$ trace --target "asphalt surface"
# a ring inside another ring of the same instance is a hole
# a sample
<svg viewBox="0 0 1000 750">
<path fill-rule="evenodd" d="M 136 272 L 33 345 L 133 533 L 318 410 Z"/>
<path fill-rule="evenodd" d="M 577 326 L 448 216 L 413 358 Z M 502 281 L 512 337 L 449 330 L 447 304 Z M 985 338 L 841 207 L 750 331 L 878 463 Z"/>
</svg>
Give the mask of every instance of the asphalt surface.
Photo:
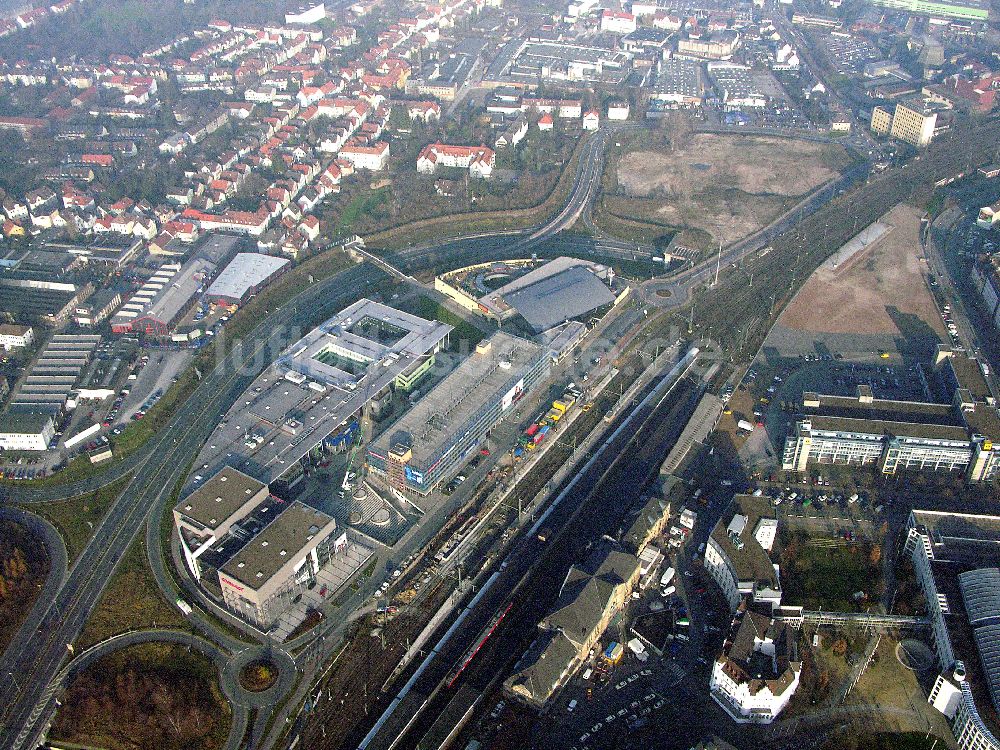
<svg viewBox="0 0 1000 750">
<path fill-rule="evenodd" d="M 156 440 L 157 450 L 137 468 L 134 477 L 101 523 L 43 617 L 47 627 L 11 644 L 0 663 L 0 671 L 32 676 L 17 689 L 7 681 L 0 692 L 0 702 L 4 707 L 0 729 L 0 747 L 16 750 L 39 733 L 47 706 L 39 702 L 67 654 L 67 645 L 76 639 L 119 562 L 153 507 L 164 504 L 177 482 L 185 477 L 190 462 L 212 430 L 219 416 L 251 383 L 259 367 L 274 359 L 257 356 L 259 352 L 277 353 L 289 343 L 290 335 L 325 308 L 341 308 L 383 275 L 368 266 L 359 266 L 310 287 L 292 303 L 277 311 L 244 339 L 244 346 L 207 376 Z"/>
<path fill-rule="evenodd" d="M 35 502 L 73 496 L 107 484 L 134 471 L 134 476 L 117 502 L 110 509 L 56 595 L 45 601 L 44 614 L 39 610 L 44 627 L 14 641 L 0 660 L 0 671 L 31 676 L 18 687 L 7 681 L 0 692 L 0 702 L 5 707 L 0 715 L 0 746 L 15 749 L 31 744 L 44 728 L 52 692 L 47 690 L 105 588 L 122 556 L 141 528 L 151 508 L 162 508 L 178 481 L 185 478 L 188 466 L 212 431 L 219 417 L 249 387 L 255 377 L 308 323 L 327 309 L 340 309 L 384 275 L 366 263 L 317 283 L 268 317 L 266 323 L 258 326 L 220 367 L 213 370 L 162 431 L 132 457 L 112 465 L 106 473 L 72 484 L 40 488 L 0 487 L 0 499 Z M 513 245 L 523 251 L 574 223 L 600 181 L 603 150 L 608 133 L 597 133 L 584 146 L 568 202 L 558 214 L 541 226 L 523 233 Z M 197 612 L 188 617 L 222 644 L 230 639 Z M 158 551 L 151 556 L 155 576 L 168 593 L 173 590 Z M 424 247 L 405 253 L 417 261 L 434 259 L 435 254 Z M 490 243 L 486 243 L 482 252 L 489 252 Z"/>
<path fill-rule="evenodd" d="M 249 335 L 224 363 L 206 375 L 197 390 L 180 408 L 168 425 L 131 457 L 111 465 L 106 473 L 71 484 L 38 488 L 0 485 L 0 499 L 33 502 L 63 498 L 89 491 L 134 472 L 128 486 L 103 520 L 56 595 L 42 601 L 38 612 L 44 627 L 18 637 L 0 660 L 0 672 L 31 676 L 16 688 L 8 680 L 0 690 L 0 747 L 17 749 L 33 742 L 44 728 L 52 696 L 51 685 L 74 642 L 132 540 L 136 537 L 151 509 L 162 507 L 220 417 L 285 346 L 322 312 L 341 308 L 385 275 L 367 263 L 315 284 L 271 315 Z M 483 257 L 501 257 L 536 249 L 573 224 L 583 213 L 600 184 L 604 149 L 611 129 L 592 134 L 582 149 L 569 198 L 563 209 L 543 225 L 521 232 L 474 236 L 446 243 L 407 248 L 389 260 L 411 272 L 436 266 L 457 255 L 469 263 Z M 762 246 L 774 236 L 788 229 L 805 211 L 812 211 L 867 173 L 860 166 L 814 196 L 774 226 L 724 252 L 722 261 L 727 264 Z M 715 263 L 707 261 L 683 273 L 669 283 L 672 294 L 665 302 L 673 306 L 687 299 L 690 290 L 714 272 Z M 212 640 L 233 648 L 233 640 L 197 612 L 188 618 Z M 171 591 L 162 562 L 154 552 L 152 562 L 157 579 Z"/>
</svg>

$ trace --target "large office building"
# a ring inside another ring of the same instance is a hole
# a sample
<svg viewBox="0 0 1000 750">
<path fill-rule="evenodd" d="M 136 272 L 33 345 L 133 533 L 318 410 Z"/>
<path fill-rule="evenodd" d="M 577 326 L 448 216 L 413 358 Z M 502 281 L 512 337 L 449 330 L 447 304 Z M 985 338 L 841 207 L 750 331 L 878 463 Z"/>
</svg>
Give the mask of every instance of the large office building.
<svg viewBox="0 0 1000 750">
<path fill-rule="evenodd" d="M 971 481 L 983 481 L 996 476 L 1000 465 L 1000 422 L 991 391 L 977 361 L 939 346 L 936 368 L 943 387 L 953 393 L 952 403 L 887 400 L 875 398 L 869 386 L 859 386 L 856 397 L 834 396 L 807 392 L 803 397 L 803 413 L 785 442 L 783 460 L 784 470 L 804 471 L 812 464 L 876 465 L 885 475 L 907 470 L 961 472 Z"/>
<path fill-rule="evenodd" d="M 224 305 L 241 305 L 277 276 L 285 271 L 291 262 L 287 259 L 256 253 L 238 253 L 207 289 L 205 296 L 208 301 Z"/>
<path fill-rule="evenodd" d="M 205 587 L 217 595 L 231 611 L 256 627 L 266 630 L 272 627 L 294 598 L 315 582 L 321 569 L 348 545 L 346 533 L 339 530 L 334 519 L 327 514 L 297 502 L 285 503 L 271 496 L 267 485 L 231 467 L 225 467 L 184 498 L 173 510 L 174 520 L 184 558 L 193 578 L 212 585 Z"/>
<path fill-rule="evenodd" d="M 368 451 L 369 467 L 386 477 L 392 487 L 425 495 L 443 480 L 454 475 L 488 437 L 489 433 L 533 386 L 548 375 L 551 361 L 547 349 L 533 342 L 502 332 L 497 332 L 479 344 L 473 353 L 370 445 Z"/>
<path fill-rule="evenodd" d="M 396 377 L 411 377 L 415 370 L 425 371 L 433 364 L 434 356 L 447 341 L 451 327 L 445 324 L 424 319 L 367 299 L 361 299 L 319 326 L 283 353 L 277 362 L 277 368 L 289 381 L 298 382 L 308 379 L 329 387 L 337 387 L 355 390 L 367 379 L 373 379 L 383 386 L 380 370 L 388 370 Z"/>
<path fill-rule="evenodd" d="M 996 567 L 1000 545 L 1000 516 L 982 514 L 914 509 L 909 516 L 905 549 L 913 563 L 917 580 L 926 601 L 939 673 L 927 700 L 951 721 L 952 731 L 960 750 L 1000 750 L 1000 648 L 1000 571 Z"/>
<path fill-rule="evenodd" d="M 264 482 L 272 482 L 295 467 L 302 458 L 332 435 L 347 434 L 360 413 L 372 403 L 383 401 L 394 389 L 409 392 L 430 372 L 438 352 L 447 345 L 452 326 L 414 316 L 368 299 L 360 299 L 330 318 L 283 351 L 273 366 L 267 369 L 231 410 L 203 448 L 196 463 L 215 469 L 223 465 L 233 465 Z"/>
<path fill-rule="evenodd" d="M 904 11 L 916 15 L 922 15 L 939 18 L 951 18 L 969 21 L 988 21 L 990 3 L 986 0 L 911 0 L 874 0 L 875 5 Z"/>
<path fill-rule="evenodd" d="M 882 107 L 875 107 L 872 114 L 871 123 L 871 130 L 878 135 L 891 137 L 905 142 L 919 148 L 927 146 L 934 137 L 937 120 L 937 110 L 929 106 L 919 98 L 897 103 L 892 114 Z"/>
</svg>

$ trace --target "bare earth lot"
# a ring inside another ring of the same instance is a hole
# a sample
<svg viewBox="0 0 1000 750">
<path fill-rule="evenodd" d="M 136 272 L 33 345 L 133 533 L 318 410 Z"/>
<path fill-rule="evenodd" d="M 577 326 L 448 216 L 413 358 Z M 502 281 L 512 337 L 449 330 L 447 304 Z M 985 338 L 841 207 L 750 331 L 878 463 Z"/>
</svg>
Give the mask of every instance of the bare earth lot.
<svg viewBox="0 0 1000 750">
<path fill-rule="evenodd" d="M 714 242 L 732 243 L 764 227 L 795 203 L 797 199 L 838 175 L 851 161 L 840 145 L 758 136 L 695 134 L 675 152 L 640 150 L 624 155 L 619 162 L 616 175 L 619 186 L 626 196 L 615 199 L 615 212 L 709 233 Z"/>
<path fill-rule="evenodd" d="M 911 206 L 899 205 L 883 217 L 882 222 L 891 226 L 892 230 L 836 268 L 824 263 L 809 279 L 779 319 L 779 325 L 804 332 L 823 333 L 884 334 L 908 337 L 921 330 L 926 334 L 937 334 L 946 339 L 944 327 L 925 280 L 926 273 L 919 241 L 920 211 Z"/>
</svg>

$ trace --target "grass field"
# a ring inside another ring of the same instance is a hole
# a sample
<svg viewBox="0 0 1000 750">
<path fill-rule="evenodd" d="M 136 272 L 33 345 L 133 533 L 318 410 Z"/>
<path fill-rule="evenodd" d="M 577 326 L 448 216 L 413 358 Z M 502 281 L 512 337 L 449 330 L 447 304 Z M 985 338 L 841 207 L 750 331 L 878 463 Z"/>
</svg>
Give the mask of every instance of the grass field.
<svg viewBox="0 0 1000 750">
<path fill-rule="evenodd" d="M 842 546 L 819 546 L 810 544 L 805 534 L 799 531 L 790 532 L 782 528 L 781 579 L 785 602 L 811 610 L 821 610 L 848 612 L 863 611 L 868 608 L 870 602 L 877 602 L 884 588 L 882 572 L 878 559 L 872 555 L 872 544 L 864 541 Z M 856 601 L 853 596 L 857 592 L 865 592 L 867 600 Z"/>
<path fill-rule="evenodd" d="M 848 697 L 847 703 L 867 704 L 885 710 L 884 729 L 899 732 L 925 731 L 929 721 L 932 735 L 948 736 L 948 726 L 943 715 L 930 707 L 915 674 L 900 663 L 895 654 L 897 640 L 883 636 L 871 662 Z M 908 745 L 890 745 L 894 747 L 930 747 L 930 745 L 912 744 Z"/>
<path fill-rule="evenodd" d="M 176 605 L 166 600 L 161 593 L 148 563 L 144 538 L 140 536 L 133 541 L 77 640 L 75 646 L 78 651 L 119 633 L 149 627 L 186 628 L 187 624 Z"/>
<path fill-rule="evenodd" d="M 53 524 L 60 533 L 66 546 L 68 561 L 70 565 L 83 550 L 107 511 L 124 489 L 130 480 L 128 476 L 120 479 L 93 492 L 64 500 L 33 504 L 27 507 Z"/>
<path fill-rule="evenodd" d="M 374 210 L 388 197 L 388 190 L 383 188 L 369 193 L 361 193 L 351 202 L 341 215 L 337 228 L 337 235 L 348 234 L 359 217 Z"/>
<path fill-rule="evenodd" d="M 429 319 L 434 319 L 452 326 L 454 330 L 450 334 L 452 348 L 461 347 L 462 342 L 466 342 L 469 349 L 474 348 L 486 335 L 479 329 L 448 309 L 443 305 L 426 296 L 422 295 L 404 305 L 411 313 Z"/>
</svg>

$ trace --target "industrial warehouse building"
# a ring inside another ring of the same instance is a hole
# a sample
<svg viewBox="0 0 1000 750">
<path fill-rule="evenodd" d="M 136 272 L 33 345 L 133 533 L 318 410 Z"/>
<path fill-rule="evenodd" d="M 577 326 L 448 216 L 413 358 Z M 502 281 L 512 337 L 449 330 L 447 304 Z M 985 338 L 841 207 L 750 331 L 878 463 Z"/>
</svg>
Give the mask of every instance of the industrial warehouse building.
<svg viewBox="0 0 1000 750">
<path fill-rule="evenodd" d="M 875 0 L 873 4 L 917 15 L 924 15 L 939 18 L 952 18 L 973 21 L 980 21 L 984 22 L 988 20 L 990 4 L 985 0 Z"/>
<path fill-rule="evenodd" d="M 805 471 L 810 464 L 877 465 L 885 475 L 904 470 L 963 472 L 970 481 L 983 481 L 996 476 L 1000 467 L 1000 419 L 990 390 L 976 361 L 939 345 L 936 366 L 943 385 L 954 393 L 951 404 L 875 399 L 869 386 L 859 386 L 856 398 L 806 393 L 803 397 L 803 415 L 785 442 L 783 460 L 784 470 Z"/>
<path fill-rule="evenodd" d="M 409 490 L 425 495 L 444 479 L 451 477 L 481 444 L 514 404 L 537 383 L 548 376 L 551 360 L 546 349 L 538 344 L 498 331 L 477 346 L 476 351 L 438 384 L 408 412 L 373 442 L 368 448 L 368 462 L 371 469 L 386 476 L 389 484 L 399 490 Z"/>
<path fill-rule="evenodd" d="M 287 259 L 255 253 L 238 253 L 208 288 L 205 296 L 208 302 L 225 305 L 241 305 L 272 280 L 285 271 L 291 262 Z"/>
<path fill-rule="evenodd" d="M 214 273 L 215 266 L 204 259 L 194 259 L 184 264 L 168 263 L 159 268 L 110 320 L 113 333 L 127 333 L 134 332 L 156 337 L 167 336 L 186 308 L 201 288 L 204 281 Z"/>
<path fill-rule="evenodd" d="M 197 297 L 211 281 L 220 267 L 224 266 L 245 243 L 245 238 L 237 235 L 213 232 L 203 236 L 193 250 L 190 258 L 182 264 L 176 263 L 166 263 L 159 267 L 143 285 L 111 319 L 111 330 L 116 333 L 139 333 L 154 337 L 164 337 L 169 335 Z"/>
<path fill-rule="evenodd" d="M 222 600 L 230 610 L 258 628 L 269 630 L 298 595 L 315 582 L 319 571 L 348 545 L 346 533 L 339 531 L 335 520 L 327 514 L 298 502 L 286 503 L 271 496 L 266 485 L 231 467 L 225 467 L 182 500 L 174 509 L 174 519 L 184 557 L 192 576 L 205 582 L 206 572 L 214 572 Z"/>
<path fill-rule="evenodd" d="M 43 451 L 47 449 L 49 441 L 53 438 L 55 432 L 52 416 L 47 414 L 37 413 L 20 413 L 10 411 L 0 415 L 0 449 L 16 451 Z"/>
<path fill-rule="evenodd" d="M 61 413 L 71 400 L 75 387 L 101 340 L 100 335 L 55 334 L 49 341 L 38 356 L 27 375 L 16 389 L 9 403 L 13 410 L 25 412 L 32 411 L 53 415 Z"/>
</svg>

